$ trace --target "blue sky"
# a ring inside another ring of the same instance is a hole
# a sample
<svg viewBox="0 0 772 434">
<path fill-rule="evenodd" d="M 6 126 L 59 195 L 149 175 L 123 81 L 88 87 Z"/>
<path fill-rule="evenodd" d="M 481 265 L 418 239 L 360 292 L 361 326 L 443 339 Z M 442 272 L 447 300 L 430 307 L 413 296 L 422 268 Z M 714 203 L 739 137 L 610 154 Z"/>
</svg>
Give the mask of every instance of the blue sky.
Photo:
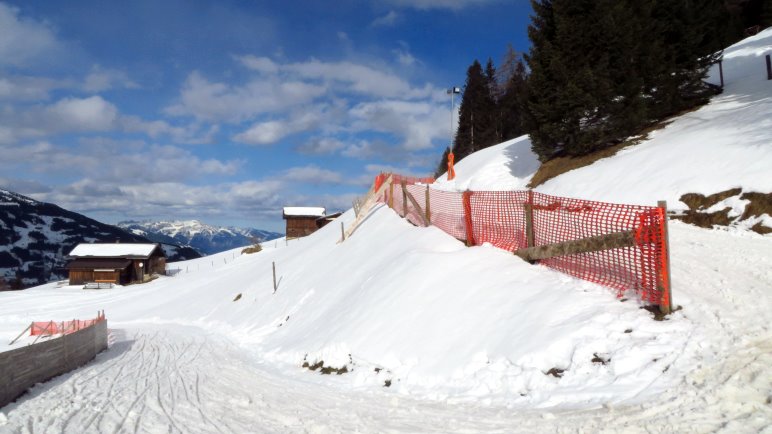
<svg viewBox="0 0 772 434">
<path fill-rule="evenodd" d="M 191 0 L 0 2 L 0 187 L 53 203 L 107 223 L 128 219 L 199 219 L 207 223 L 283 230 L 281 206 L 324 206 L 331 210 L 348 209 L 354 197 L 365 192 L 375 174 L 384 169 L 423 176 L 432 172 L 450 139 L 450 101 L 444 89 L 464 83 L 466 70 L 473 60 L 500 62 L 509 44 L 517 51 L 528 50 L 527 27 L 531 11 L 528 0 L 477 0 L 199 1 Z"/>
</svg>

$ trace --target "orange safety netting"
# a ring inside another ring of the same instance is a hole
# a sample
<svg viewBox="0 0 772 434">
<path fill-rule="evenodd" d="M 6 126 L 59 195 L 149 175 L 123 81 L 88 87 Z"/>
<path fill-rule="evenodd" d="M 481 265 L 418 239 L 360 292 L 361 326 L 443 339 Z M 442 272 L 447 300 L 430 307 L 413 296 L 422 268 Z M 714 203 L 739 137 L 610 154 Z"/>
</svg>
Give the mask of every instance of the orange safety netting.
<svg viewBox="0 0 772 434">
<path fill-rule="evenodd" d="M 96 319 L 86 320 L 77 320 L 54 322 L 55 321 L 41 322 L 32 322 L 30 329 L 30 336 L 44 335 L 67 334 L 89 327 L 105 319 L 104 314 L 99 314 Z"/>
<path fill-rule="evenodd" d="M 539 263 L 576 277 L 615 288 L 619 297 L 626 291 L 633 290 L 645 301 L 661 305 L 669 305 L 667 258 L 665 228 L 665 212 L 663 208 L 609 203 L 557 197 L 530 191 L 469 191 L 462 193 L 436 190 L 413 184 L 424 181 L 392 175 L 401 182 L 405 181 L 406 189 L 415 199 L 420 208 L 405 200 L 400 183 L 394 183 L 380 199 L 413 223 L 420 226 L 423 222 L 418 213 L 426 214 L 426 204 L 428 196 L 430 223 L 469 245 L 479 245 L 486 243 L 510 251 L 614 234 L 632 235 L 635 245 L 604 250 L 541 259 Z M 531 208 L 533 246 L 528 245 L 526 214 L 528 204 Z"/>
</svg>

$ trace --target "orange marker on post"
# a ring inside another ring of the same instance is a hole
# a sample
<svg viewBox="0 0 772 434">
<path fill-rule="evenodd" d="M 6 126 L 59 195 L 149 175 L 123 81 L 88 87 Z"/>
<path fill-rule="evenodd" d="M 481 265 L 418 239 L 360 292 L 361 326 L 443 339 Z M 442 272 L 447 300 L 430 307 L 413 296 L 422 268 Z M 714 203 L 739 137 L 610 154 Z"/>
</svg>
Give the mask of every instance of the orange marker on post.
<svg viewBox="0 0 772 434">
<path fill-rule="evenodd" d="M 454 155 L 451 151 L 448 155 L 447 162 L 447 179 L 452 181 L 455 177 L 454 164 Z"/>
</svg>

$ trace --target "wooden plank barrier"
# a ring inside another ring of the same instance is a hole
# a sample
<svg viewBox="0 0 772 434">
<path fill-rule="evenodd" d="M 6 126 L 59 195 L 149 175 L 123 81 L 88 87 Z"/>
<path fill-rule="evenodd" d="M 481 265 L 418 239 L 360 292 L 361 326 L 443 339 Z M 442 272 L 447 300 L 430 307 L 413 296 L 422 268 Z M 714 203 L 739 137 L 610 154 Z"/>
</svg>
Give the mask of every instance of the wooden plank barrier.
<svg viewBox="0 0 772 434">
<path fill-rule="evenodd" d="M 635 235 L 633 230 L 615 233 L 552 244 L 537 246 L 518 250 L 514 252 L 515 255 L 527 261 L 534 261 L 559 256 L 580 254 L 611 249 L 636 246 Z"/>
<path fill-rule="evenodd" d="M 27 391 L 30 387 L 77 368 L 94 359 L 97 354 L 107 348 L 107 321 L 103 319 L 88 327 L 50 340 L 0 353 L 0 408 L 12 402 Z"/>
</svg>

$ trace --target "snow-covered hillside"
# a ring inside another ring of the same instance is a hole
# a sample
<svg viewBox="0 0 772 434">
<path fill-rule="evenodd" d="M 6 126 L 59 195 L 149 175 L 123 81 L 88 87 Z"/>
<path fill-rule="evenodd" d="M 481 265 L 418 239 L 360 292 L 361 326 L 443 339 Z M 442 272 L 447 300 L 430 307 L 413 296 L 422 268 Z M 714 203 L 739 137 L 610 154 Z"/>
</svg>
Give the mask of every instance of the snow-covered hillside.
<svg viewBox="0 0 772 434">
<path fill-rule="evenodd" d="M 0 339 L 10 340 L 32 320 L 88 318 L 104 308 L 112 331 L 112 346 L 88 366 L 37 387 L 19 401 L 0 409 L 0 432 L 219 432 L 551 432 L 558 431 L 689 432 L 769 432 L 772 420 L 772 237 L 737 229 L 702 229 L 675 221 L 669 226 L 674 304 L 682 307 L 665 321 L 657 321 L 634 299 L 616 299 L 615 291 L 519 260 L 508 252 L 486 246 L 468 248 L 436 228 L 416 228 L 382 205 L 375 207 L 350 239 L 341 243 L 338 221 L 301 240 L 264 242 L 262 252 L 243 256 L 235 250 L 177 264 L 181 272 L 146 284 L 95 291 L 52 284 L 14 293 L 0 293 Z M 769 128 L 754 128 L 760 119 L 734 117 L 732 143 L 758 143 L 720 154 L 727 170 L 707 174 L 694 170 L 695 183 L 644 177 L 633 183 L 636 165 L 658 167 L 662 176 L 683 171 L 680 159 L 651 151 L 660 135 L 671 134 L 675 149 L 705 137 L 682 125 L 740 91 L 747 100 L 742 104 L 725 103 L 721 111 L 730 118 L 750 106 L 768 104 L 770 94 L 728 87 L 715 103 L 679 119 L 638 147 L 550 181 L 543 190 L 560 195 L 642 204 L 700 189 L 711 178 L 763 193 L 769 192 L 768 173 L 755 169 L 735 178 L 735 169 L 758 160 L 771 167 Z M 536 164 L 523 137 L 482 151 L 459 162 L 457 181 L 438 181 L 438 189 L 522 189 Z M 350 210 L 338 219 L 348 227 L 355 218 Z M 772 31 L 766 32 L 753 43 L 769 44 Z M 727 57 L 727 72 L 744 56 Z M 275 292 L 271 271 L 275 263 L 278 287 Z M 728 146 L 714 141 L 709 149 Z M 654 197 L 649 185 L 659 183 Z"/>
<path fill-rule="evenodd" d="M 253 240 L 266 241 L 281 237 L 282 234 L 251 228 L 223 227 L 209 225 L 196 220 L 188 220 L 186 221 L 161 221 L 157 222 L 145 221 L 141 222 L 133 221 L 119 222 L 118 226 L 133 233 L 141 235 L 158 242 L 168 240 L 185 245 L 189 245 L 204 254 L 208 255 L 252 244 Z"/>
</svg>

